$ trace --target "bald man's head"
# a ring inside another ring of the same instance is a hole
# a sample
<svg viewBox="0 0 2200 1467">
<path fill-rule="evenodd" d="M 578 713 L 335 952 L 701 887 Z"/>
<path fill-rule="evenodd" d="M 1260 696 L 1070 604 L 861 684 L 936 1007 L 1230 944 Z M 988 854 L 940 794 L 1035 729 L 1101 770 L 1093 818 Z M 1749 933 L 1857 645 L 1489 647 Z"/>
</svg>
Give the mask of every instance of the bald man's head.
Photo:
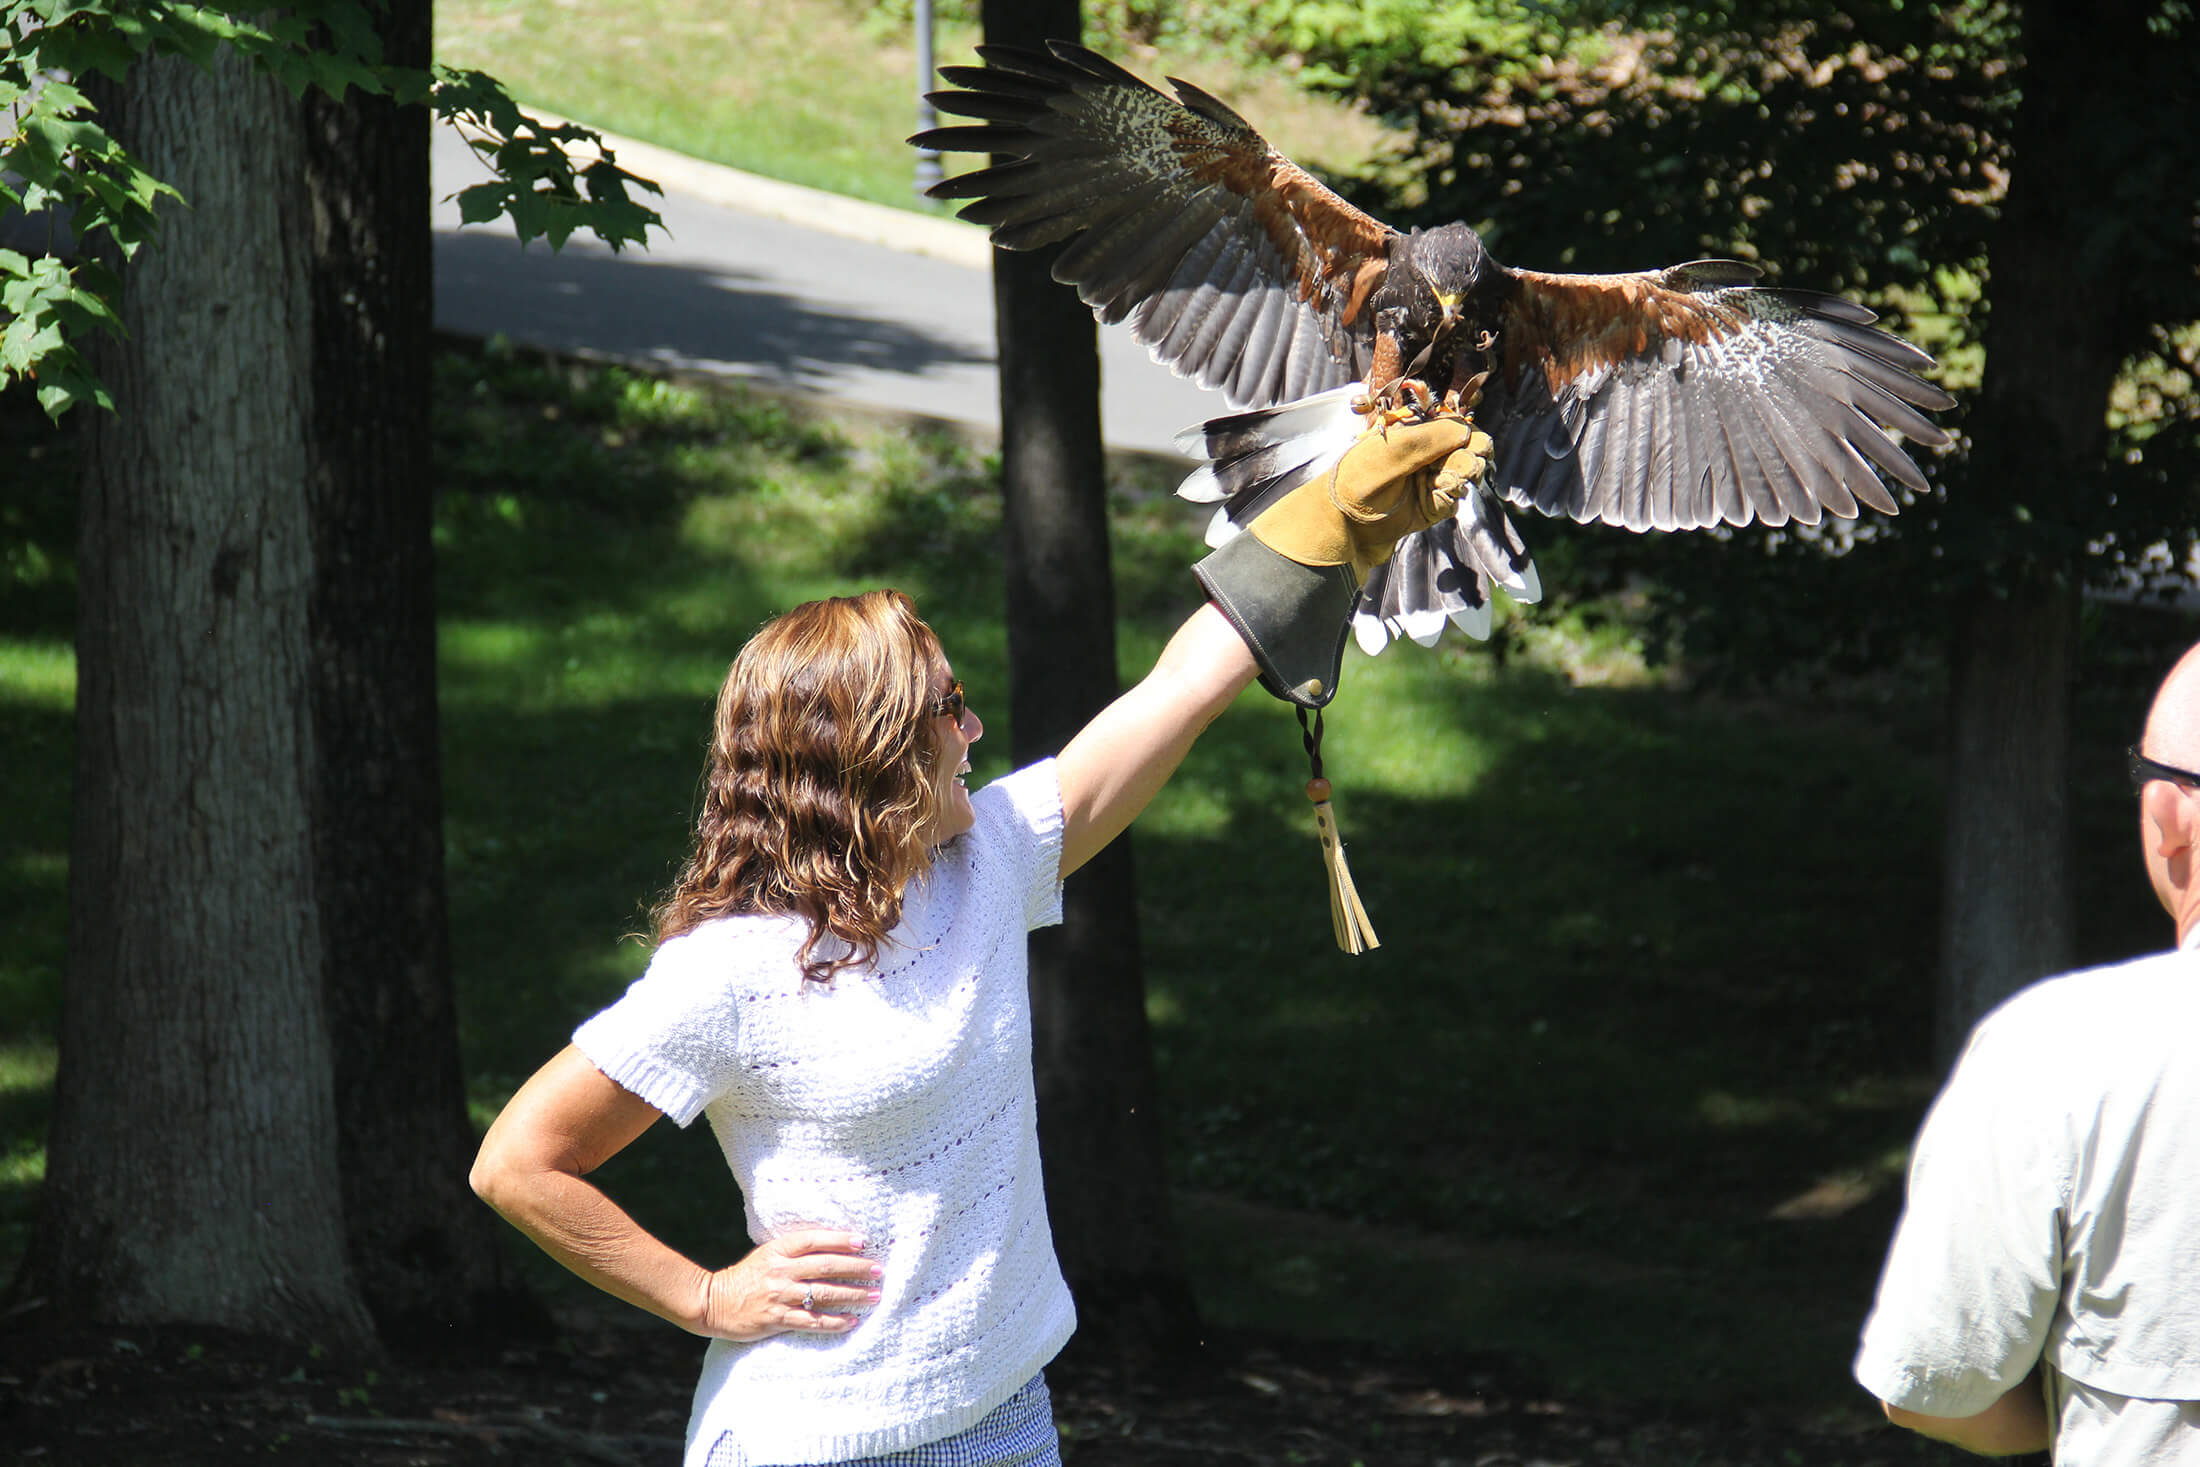
<svg viewBox="0 0 2200 1467">
<path fill-rule="evenodd" d="M 2180 943 L 2200 925 L 2200 873 L 2194 858 L 2200 851 L 2200 792 L 2181 781 L 2154 778 L 2143 786 L 2140 797 L 2140 832 L 2149 880 L 2164 908 L 2177 923 Z M 2164 681 L 2149 711 L 2140 751 L 2149 759 L 2184 770 L 2200 770 L 2200 645 L 2182 655 Z"/>
<path fill-rule="evenodd" d="M 2200 646 L 2193 647 L 2182 656 L 2165 679 L 2156 696 L 2146 721 L 2141 752 L 2151 758 L 2180 768 L 2200 770 Z"/>
</svg>

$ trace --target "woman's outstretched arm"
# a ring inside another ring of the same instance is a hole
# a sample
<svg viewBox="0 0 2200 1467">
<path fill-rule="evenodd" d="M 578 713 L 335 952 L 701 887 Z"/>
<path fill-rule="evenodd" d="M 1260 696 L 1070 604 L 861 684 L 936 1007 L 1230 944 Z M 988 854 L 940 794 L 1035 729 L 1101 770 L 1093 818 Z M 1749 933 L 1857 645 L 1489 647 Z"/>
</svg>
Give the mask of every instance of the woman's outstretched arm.
<svg viewBox="0 0 2200 1467">
<path fill-rule="evenodd" d="M 1197 737 L 1258 674 L 1246 642 L 1210 602 L 1192 615 L 1175 634 L 1148 675 L 1094 718 L 1062 751 L 1057 766 L 1065 812 L 1061 872 L 1065 877 L 1086 863 L 1131 823 L 1174 772 Z"/>
</svg>

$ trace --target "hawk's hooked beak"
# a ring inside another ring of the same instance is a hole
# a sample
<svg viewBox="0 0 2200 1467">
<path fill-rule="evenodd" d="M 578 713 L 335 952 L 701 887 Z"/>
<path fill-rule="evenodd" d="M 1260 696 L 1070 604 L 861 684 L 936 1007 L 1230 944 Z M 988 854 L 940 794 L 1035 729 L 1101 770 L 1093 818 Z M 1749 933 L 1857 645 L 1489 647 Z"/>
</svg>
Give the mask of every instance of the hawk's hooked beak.
<svg viewBox="0 0 2200 1467">
<path fill-rule="evenodd" d="M 1456 291 L 1448 292 L 1440 290 L 1431 290 L 1442 311 L 1442 328 L 1455 326 L 1459 318 L 1459 307 L 1464 293 Z"/>
</svg>

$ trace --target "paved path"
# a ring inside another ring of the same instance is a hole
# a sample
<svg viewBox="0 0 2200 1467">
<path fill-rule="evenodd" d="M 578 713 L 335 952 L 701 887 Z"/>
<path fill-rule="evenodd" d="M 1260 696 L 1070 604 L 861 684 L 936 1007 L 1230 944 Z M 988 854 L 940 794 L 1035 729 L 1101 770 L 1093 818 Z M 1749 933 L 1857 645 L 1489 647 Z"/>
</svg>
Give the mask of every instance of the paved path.
<svg viewBox="0 0 2200 1467">
<path fill-rule="evenodd" d="M 578 235 L 558 254 L 538 242 L 520 251 L 507 224 L 461 227 L 448 195 L 488 174 L 450 128 L 438 127 L 434 148 L 437 320 L 446 329 L 564 349 L 580 347 L 642 361 L 809 388 L 832 397 L 999 427 L 989 247 L 976 227 L 768 181 L 627 140 L 610 139 L 622 166 L 659 182 L 667 191 L 658 206 L 671 237 L 652 230 L 649 249 L 618 254 Z M 1223 401 L 1156 365 L 1122 328 L 1102 330 L 1103 433 L 1111 445 L 1167 452 L 1176 430 L 1223 410 Z"/>
</svg>

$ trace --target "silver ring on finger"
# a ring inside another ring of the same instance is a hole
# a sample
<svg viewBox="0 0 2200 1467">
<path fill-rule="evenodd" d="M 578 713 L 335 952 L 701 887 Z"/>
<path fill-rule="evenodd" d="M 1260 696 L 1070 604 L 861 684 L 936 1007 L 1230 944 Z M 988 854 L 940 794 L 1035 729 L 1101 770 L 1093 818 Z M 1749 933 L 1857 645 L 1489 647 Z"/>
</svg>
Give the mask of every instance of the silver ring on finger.
<svg viewBox="0 0 2200 1467">
<path fill-rule="evenodd" d="M 800 1306 L 805 1313 L 815 1313 L 814 1285 L 810 1283 L 805 1283 Z"/>
</svg>

